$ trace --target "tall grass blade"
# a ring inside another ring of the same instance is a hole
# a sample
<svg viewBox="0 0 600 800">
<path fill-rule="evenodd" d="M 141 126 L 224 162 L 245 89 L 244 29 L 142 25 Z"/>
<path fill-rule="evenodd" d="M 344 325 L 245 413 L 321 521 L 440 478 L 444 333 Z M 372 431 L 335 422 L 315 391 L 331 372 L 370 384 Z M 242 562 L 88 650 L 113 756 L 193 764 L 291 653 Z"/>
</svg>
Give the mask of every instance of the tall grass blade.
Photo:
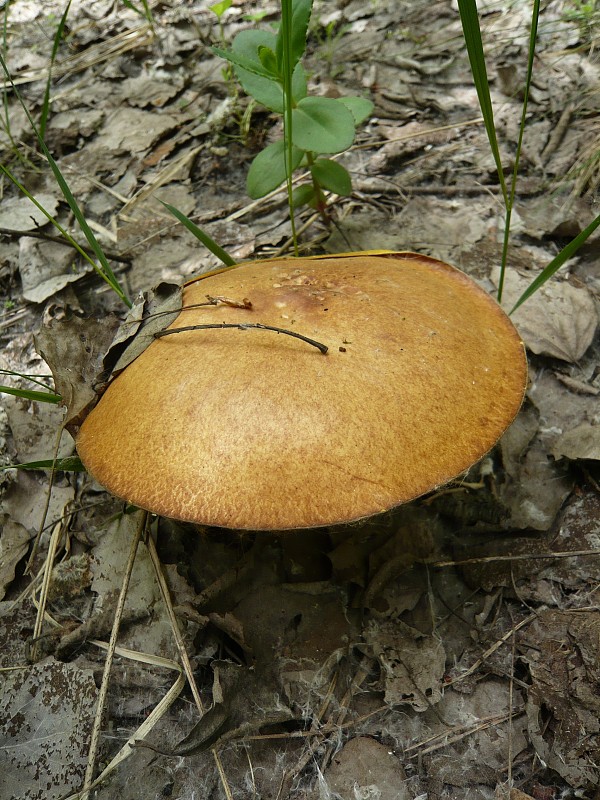
<svg viewBox="0 0 600 800">
<path fill-rule="evenodd" d="M 61 396 L 49 391 L 28 390 L 0 385 L 0 393 L 8 394 L 30 400 L 55 404 L 60 403 L 62 399 Z"/>
<path fill-rule="evenodd" d="M 528 50 L 528 60 L 520 124 L 508 201 L 506 208 L 505 222 L 499 284 L 497 295 L 498 303 L 502 301 L 509 243 L 512 212 L 516 193 L 516 187 L 526 121 L 529 96 L 533 72 L 540 6 L 539 0 L 534 0 Z"/>
<path fill-rule="evenodd" d="M 82 472 L 86 470 L 78 456 L 71 456 L 69 457 L 43 460 L 0 466 L 0 471 L 4 471 L 10 469 L 37 470 L 53 470 Z"/>
<path fill-rule="evenodd" d="M 519 298 L 509 313 L 512 314 L 559 270 L 567 260 L 574 256 L 577 251 L 600 225 L 600 214 L 595 219 L 556 256 L 544 269 L 523 293 Z"/>
<path fill-rule="evenodd" d="M 8 92 L 6 76 L 4 76 L 2 87 L 2 92 L 3 126 L 13 146 L 15 145 L 11 130 L 11 123 L 9 113 Z M 8 51 L 7 31 L 8 27 L 8 14 L 11 2 L 7 0 L 3 12 L 2 35 L 2 54 L 5 58 Z"/>
<path fill-rule="evenodd" d="M 59 24 L 55 33 L 48 71 L 45 91 L 42 106 L 39 128 L 41 137 L 45 137 L 47 123 L 49 112 L 52 71 L 58 52 L 59 47 L 63 37 L 64 30 L 72 0 L 68 0 L 67 4 L 60 20 Z"/>
<path fill-rule="evenodd" d="M 482 40 L 476 1 L 472 0 L 458 0 L 458 5 L 463 31 L 466 46 L 477 95 L 491 150 L 496 166 L 505 203 L 508 203 L 508 193 L 503 171 L 496 133 L 493 111 Z"/>
<path fill-rule="evenodd" d="M 41 149 L 69 206 L 88 242 L 90 248 L 101 266 L 95 268 L 125 304 L 130 308 L 132 304 L 125 294 L 111 268 L 102 249 L 70 190 L 70 189 L 57 164 L 46 145 L 42 136 L 10 75 L 4 59 L 0 55 L 0 66 L 8 79 L 16 96 L 20 103 L 35 134 Z M 60 231 L 65 236 L 64 230 L 47 214 L 43 208 L 36 203 L 46 216 Z M 9 171 L 0 164 L 0 168 L 16 185 L 21 186 L 14 178 L 10 176 Z M 73 245 L 73 240 L 69 236 L 69 240 Z M 31 195 L 27 194 L 31 200 Z"/>
<path fill-rule="evenodd" d="M 175 207 L 164 201 L 160 200 L 163 206 L 174 216 L 208 249 L 227 266 L 235 266 L 237 262 L 219 245 L 205 232 L 184 214 Z"/>
</svg>

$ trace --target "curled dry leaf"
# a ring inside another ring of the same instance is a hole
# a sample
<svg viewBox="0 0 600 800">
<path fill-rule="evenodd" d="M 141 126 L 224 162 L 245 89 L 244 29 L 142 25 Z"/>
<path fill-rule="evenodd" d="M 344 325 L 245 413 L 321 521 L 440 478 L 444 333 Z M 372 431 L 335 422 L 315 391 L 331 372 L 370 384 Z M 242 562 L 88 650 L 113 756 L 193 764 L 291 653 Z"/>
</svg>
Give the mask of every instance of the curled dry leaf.
<svg viewBox="0 0 600 800">
<path fill-rule="evenodd" d="M 95 388 L 104 369 L 104 357 L 119 323 L 115 317 L 105 317 L 101 319 L 72 317 L 66 320 L 54 320 L 35 336 L 36 349 L 49 366 L 53 376 L 57 393 L 61 395 L 63 404 L 67 409 L 65 420 L 65 428 L 74 436 L 83 420 L 96 401 L 97 397 Z"/>
<path fill-rule="evenodd" d="M 182 303 L 182 287 L 175 284 L 163 282 L 139 296 L 134 305 L 118 330 L 108 351 L 107 358 L 125 345 L 112 371 L 114 376 L 121 371 L 148 347 L 153 340 L 155 335 L 174 321 L 180 311 Z"/>
<path fill-rule="evenodd" d="M 111 377 L 123 369 L 141 353 L 154 338 L 154 334 L 172 322 L 181 306 L 181 287 L 163 283 L 140 296 L 127 317 L 121 324 L 115 316 L 82 319 L 76 316 L 66 320 L 54 320 L 35 336 L 36 349 L 51 369 L 56 389 L 67 409 L 65 427 L 74 436 Z"/>
<path fill-rule="evenodd" d="M 19 244 L 19 270 L 22 286 L 22 295 L 25 300 L 35 303 L 41 303 L 47 300 L 66 287 L 92 271 L 91 265 L 86 261 L 80 263 L 78 259 L 74 258 L 75 252 L 70 248 L 58 243 L 30 238 L 21 238 Z"/>
<path fill-rule="evenodd" d="M 287 703 L 287 699 L 275 670 L 267 667 L 248 669 L 228 661 L 213 661 L 213 705 L 202 717 L 192 730 L 176 747 L 171 755 L 184 756 L 191 755 L 221 744 L 255 734 L 271 726 L 286 722 L 295 717 Z"/>
</svg>

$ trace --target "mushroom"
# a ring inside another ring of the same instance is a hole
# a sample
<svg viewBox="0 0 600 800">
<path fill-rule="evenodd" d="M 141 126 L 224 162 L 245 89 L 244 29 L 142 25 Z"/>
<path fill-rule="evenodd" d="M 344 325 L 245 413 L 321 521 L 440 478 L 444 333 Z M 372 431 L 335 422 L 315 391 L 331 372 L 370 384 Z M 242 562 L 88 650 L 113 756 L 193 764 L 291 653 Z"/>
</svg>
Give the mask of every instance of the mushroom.
<svg viewBox="0 0 600 800">
<path fill-rule="evenodd" d="M 495 301 L 462 272 L 438 260 L 410 253 L 379 252 L 250 262 L 195 278 L 184 289 L 183 308 L 175 322 L 115 378 L 81 427 L 76 446 L 87 471 L 116 496 L 157 514 L 209 525 L 240 529 L 281 530 L 314 527 L 353 521 L 391 509 L 449 482 L 487 454 L 515 417 L 523 400 L 527 372 L 524 346 L 511 322 Z"/>
</svg>

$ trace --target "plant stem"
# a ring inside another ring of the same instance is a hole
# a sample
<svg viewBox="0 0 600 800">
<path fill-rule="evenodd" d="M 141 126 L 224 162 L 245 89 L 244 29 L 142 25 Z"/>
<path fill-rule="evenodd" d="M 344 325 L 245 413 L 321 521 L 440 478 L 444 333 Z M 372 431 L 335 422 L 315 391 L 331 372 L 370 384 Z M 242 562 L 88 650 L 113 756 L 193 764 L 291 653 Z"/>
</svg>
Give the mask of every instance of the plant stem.
<svg viewBox="0 0 600 800">
<path fill-rule="evenodd" d="M 284 38 L 283 55 L 283 76 L 284 108 L 284 129 L 286 176 L 289 212 L 295 257 L 299 255 L 293 202 L 292 167 L 293 158 L 292 123 L 293 100 L 292 93 L 292 79 L 293 67 L 291 63 L 292 21 L 292 0 L 281 0 L 281 24 Z"/>
</svg>

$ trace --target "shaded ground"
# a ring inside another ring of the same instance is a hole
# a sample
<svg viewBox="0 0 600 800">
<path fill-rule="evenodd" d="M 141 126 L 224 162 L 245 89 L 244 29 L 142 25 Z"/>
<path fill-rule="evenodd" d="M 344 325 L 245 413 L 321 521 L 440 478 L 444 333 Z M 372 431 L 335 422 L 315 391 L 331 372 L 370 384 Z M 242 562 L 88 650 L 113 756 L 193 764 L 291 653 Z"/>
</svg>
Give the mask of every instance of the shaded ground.
<svg viewBox="0 0 600 800">
<path fill-rule="evenodd" d="M 209 710 L 200 721 L 189 691 L 176 687 L 177 698 L 147 736 L 155 747 L 187 754 L 170 758 L 140 747 L 108 774 L 95 797 L 123 797 L 328 799 L 487 798 L 510 796 L 598 798 L 600 754 L 600 559 L 598 316 L 600 245 L 597 236 L 514 318 L 530 352 L 530 385 L 524 409 L 495 452 L 458 486 L 361 526 L 281 536 L 202 530 L 158 519 L 152 529 L 203 700 Z M 199 3 L 155 8 L 156 35 L 121 4 L 73 2 L 53 81 L 47 142 L 105 248 L 125 260 L 113 264 L 131 296 L 163 280 L 179 281 L 218 265 L 161 207 L 158 197 L 188 213 L 237 258 L 280 253 L 290 234 L 283 193 L 251 204 L 243 192 L 247 167 L 278 123 L 257 107 L 246 124 L 247 100 L 234 95 L 209 47 L 220 37 L 213 14 Z M 492 291 L 497 278 L 502 222 L 502 204 L 452 3 L 354 2 L 316 5 L 308 63 L 316 93 L 359 93 L 375 101 L 374 116 L 342 161 L 353 174 L 355 193 L 337 205 L 333 234 L 306 213 L 303 246 L 308 253 L 381 248 L 417 250 L 455 263 Z M 107 639 L 138 513 L 121 517 L 122 507 L 83 474 L 48 474 L 4 472 L 0 564 L 0 660 L 5 669 L 0 705 L 0 798 L 60 798 L 81 787 L 104 652 L 95 642 Z M 543 10 L 507 286 L 507 305 L 568 240 L 597 214 L 599 69 L 596 55 L 598 14 L 581 4 L 549 2 Z M 63 245 L 25 236 L 26 231 L 52 233 L 42 217 L 5 182 L 1 209 L 0 289 L 4 303 L 0 368 L 38 375 L 48 372 L 34 348 L 32 331 L 72 316 L 123 314 L 115 296 Z M 529 4 L 484 3 L 482 9 L 503 161 L 511 167 L 521 110 L 519 101 L 526 60 Z M 99 768 L 104 768 L 177 681 L 176 666 L 119 654 L 111 678 Z M 8 63 L 31 110 L 39 114 L 58 10 L 50 3 L 16 2 L 8 14 Z M 147 548 L 142 545 L 133 572 L 119 644 L 136 652 L 177 660 L 177 651 Z M 61 409 L 1 395 L 0 432 L 4 464 L 72 454 L 67 434 L 57 443 Z M 6 102 L 14 145 L 2 135 L 2 159 L 65 226 L 73 226 L 60 194 L 35 150 L 24 115 L 9 92 Z M 38 529 L 45 528 L 32 570 L 40 574 L 53 536 L 57 548 L 38 662 L 31 665 L 29 647 L 41 582 L 23 575 Z M 223 21 L 226 42 L 244 25 L 248 4 L 235 4 Z M 277 19 L 277 4 L 271 3 L 261 25 Z"/>
</svg>

